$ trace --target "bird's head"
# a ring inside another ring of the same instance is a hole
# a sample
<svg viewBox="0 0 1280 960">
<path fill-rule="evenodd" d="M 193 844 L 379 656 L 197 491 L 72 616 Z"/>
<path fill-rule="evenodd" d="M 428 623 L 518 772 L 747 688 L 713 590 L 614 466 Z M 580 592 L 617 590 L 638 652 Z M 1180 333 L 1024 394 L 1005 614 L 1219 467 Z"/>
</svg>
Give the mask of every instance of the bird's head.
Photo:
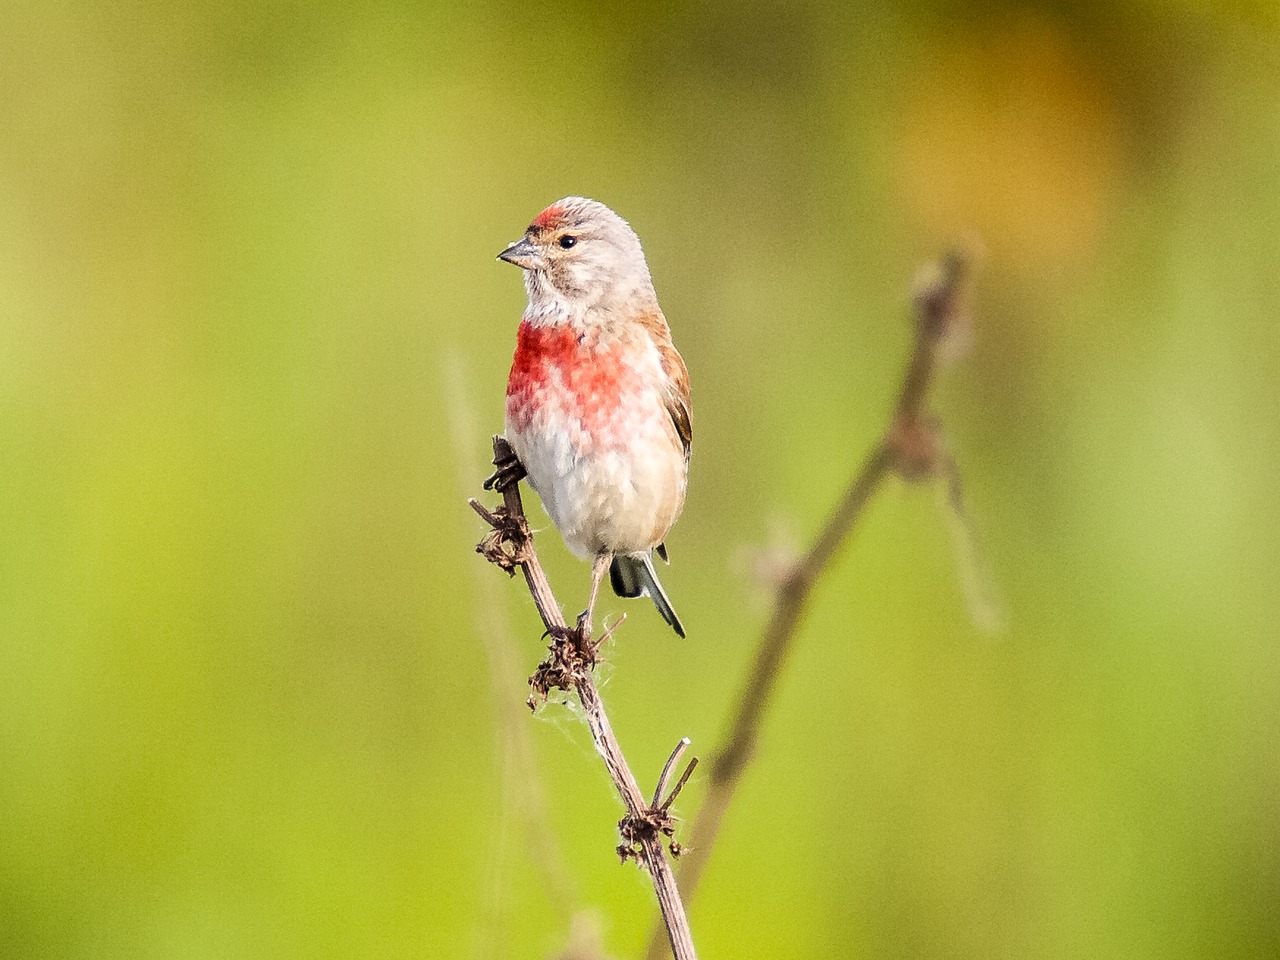
<svg viewBox="0 0 1280 960">
<path fill-rule="evenodd" d="M 637 310 L 657 303 L 639 239 L 626 221 L 600 202 L 580 197 L 567 197 L 547 207 L 530 224 L 523 237 L 505 249 L 498 257 L 523 269 L 531 307 L 537 312 L 571 315 L 582 322 L 594 314 L 602 320 L 619 311 Z"/>
</svg>

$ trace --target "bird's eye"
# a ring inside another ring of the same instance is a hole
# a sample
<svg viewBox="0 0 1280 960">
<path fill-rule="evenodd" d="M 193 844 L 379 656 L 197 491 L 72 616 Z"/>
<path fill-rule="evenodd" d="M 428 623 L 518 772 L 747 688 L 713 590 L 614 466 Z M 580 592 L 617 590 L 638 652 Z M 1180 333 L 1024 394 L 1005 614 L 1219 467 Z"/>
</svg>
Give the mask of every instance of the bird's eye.
<svg viewBox="0 0 1280 960">
<path fill-rule="evenodd" d="M 567 249 L 571 248 L 577 243 L 577 237 L 570 235 L 564 235 L 559 238 L 559 244 L 562 248 Z"/>
</svg>

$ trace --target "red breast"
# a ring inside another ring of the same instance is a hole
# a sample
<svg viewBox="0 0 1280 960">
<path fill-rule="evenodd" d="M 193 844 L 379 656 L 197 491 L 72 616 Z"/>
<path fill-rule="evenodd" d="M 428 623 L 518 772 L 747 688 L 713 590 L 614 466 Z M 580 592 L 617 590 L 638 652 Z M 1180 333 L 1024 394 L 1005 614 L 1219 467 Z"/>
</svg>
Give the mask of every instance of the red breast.
<svg viewBox="0 0 1280 960">
<path fill-rule="evenodd" d="M 626 347 L 620 340 L 601 346 L 597 331 L 579 329 L 567 323 L 534 325 L 522 319 L 507 389 L 507 410 L 512 426 L 525 430 L 538 409 L 580 419 L 584 427 L 603 440 L 615 424 L 627 397 L 643 388 L 641 372 L 624 362 Z"/>
</svg>

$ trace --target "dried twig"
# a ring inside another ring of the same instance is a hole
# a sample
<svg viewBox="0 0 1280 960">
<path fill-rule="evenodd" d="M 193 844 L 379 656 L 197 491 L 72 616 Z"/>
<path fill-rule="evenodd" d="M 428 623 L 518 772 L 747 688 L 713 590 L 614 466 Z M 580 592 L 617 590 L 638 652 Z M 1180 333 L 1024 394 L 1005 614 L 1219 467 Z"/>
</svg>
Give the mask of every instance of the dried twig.
<svg viewBox="0 0 1280 960">
<path fill-rule="evenodd" d="M 843 545 L 871 499 L 892 473 L 912 482 L 944 477 L 956 488 L 958 473 L 943 447 L 938 421 L 926 412 L 926 398 L 935 378 L 941 345 L 948 334 L 967 323 L 965 296 L 970 259 L 956 251 L 920 274 L 914 298 L 917 321 L 916 337 L 899 396 L 884 437 L 871 450 L 808 551 L 796 562 L 781 582 L 772 614 L 759 641 L 751 669 L 740 694 L 724 749 L 712 760 L 706 796 L 695 821 L 680 873 L 681 887 L 690 898 L 698 884 L 743 771 L 753 756 L 763 716 L 771 703 L 781 671 L 792 648 L 815 585 Z M 648 960 L 660 960 L 666 953 L 662 939 L 656 931 L 649 944 Z"/>
<path fill-rule="evenodd" d="M 489 485 L 501 489 L 505 505 L 491 512 L 472 498 L 470 505 L 492 528 L 476 550 L 513 576 L 517 567 L 521 570 L 550 639 L 548 654 L 530 679 L 530 707 L 556 688 L 577 693 L 594 743 L 627 812 L 618 825 L 623 842 L 617 849 L 622 860 L 633 859 L 648 871 L 657 896 L 670 948 L 677 960 L 697 960 L 691 935 L 671 864 L 663 848 L 662 837 L 673 837 L 674 821 L 668 810 L 692 769 L 693 763 L 664 803 L 648 805 L 614 735 L 591 672 L 600 643 L 568 626 L 537 556 L 523 507 L 513 463 L 518 463 L 508 443 L 501 437 L 494 437 L 494 464 L 498 471 Z M 659 782 L 659 795 L 687 743 L 685 739 L 673 754 Z M 672 840 L 672 856 L 678 855 L 681 847 Z"/>
</svg>

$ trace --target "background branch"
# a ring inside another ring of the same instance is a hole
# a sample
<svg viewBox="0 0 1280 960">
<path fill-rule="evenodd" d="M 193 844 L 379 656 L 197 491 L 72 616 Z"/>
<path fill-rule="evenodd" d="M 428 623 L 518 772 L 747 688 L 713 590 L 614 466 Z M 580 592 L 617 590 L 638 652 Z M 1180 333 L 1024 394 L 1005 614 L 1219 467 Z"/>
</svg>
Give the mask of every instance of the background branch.
<svg viewBox="0 0 1280 960">
<path fill-rule="evenodd" d="M 530 704 L 553 688 L 572 689 L 579 698 L 592 740 L 627 811 L 619 826 L 624 842 L 618 849 L 623 859 L 634 858 L 649 872 L 659 904 L 668 945 L 677 960 L 696 960 L 696 953 L 671 864 L 662 843 L 663 836 L 672 836 L 672 820 L 665 809 L 650 807 L 628 765 L 608 719 L 592 674 L 597 645 L 567 625 L 536 553 L 525 515 L 517 481 L 503 484 L 504 507 L 491 513 L 472 498 L 470 504 L 494 529 L 478 548 L 486 557 L 511 573 L 519 566 L 551 641 L 548 655 L 530 680 L 533 689 Z M 494 463 L 500 474 L 516 460 L 508 442 L 499 436 L 494 437 Z"/>
<path fill-rule="evenodd" d="M 937 263 L 924 268 L 917 278 L 915 291 L 916 335 L 897 401 L 884 437 L 877 442 L 845 490 L 812 545 L 786 575 L 779 588 L 773 612 L 761 636 L 748 677 L 740 693 L 724 747 L 711 763 L 705 800 L 693 824 L 681 871 L 681 881 L 686 897 L 691 897 L 698 885 L 743 772 L 753 756 L 763 716 L 772 702 L 779 678 L 796 639 L 814 588 L 863 514 L 869 501 L 893 472 L 911 481 L 944 476 L 955 491 L 959 489 L 958 469 L 944 450 L 937 422 L 927 414 L 926 401 L 938 367 L 939 349 L 947 335 L 967 323 L 965 296 L 971 258 L 955 250 Z M 657 930 L 649 944 L 648 960 L 661 960 L 667 949 Z"/>
</svg>

